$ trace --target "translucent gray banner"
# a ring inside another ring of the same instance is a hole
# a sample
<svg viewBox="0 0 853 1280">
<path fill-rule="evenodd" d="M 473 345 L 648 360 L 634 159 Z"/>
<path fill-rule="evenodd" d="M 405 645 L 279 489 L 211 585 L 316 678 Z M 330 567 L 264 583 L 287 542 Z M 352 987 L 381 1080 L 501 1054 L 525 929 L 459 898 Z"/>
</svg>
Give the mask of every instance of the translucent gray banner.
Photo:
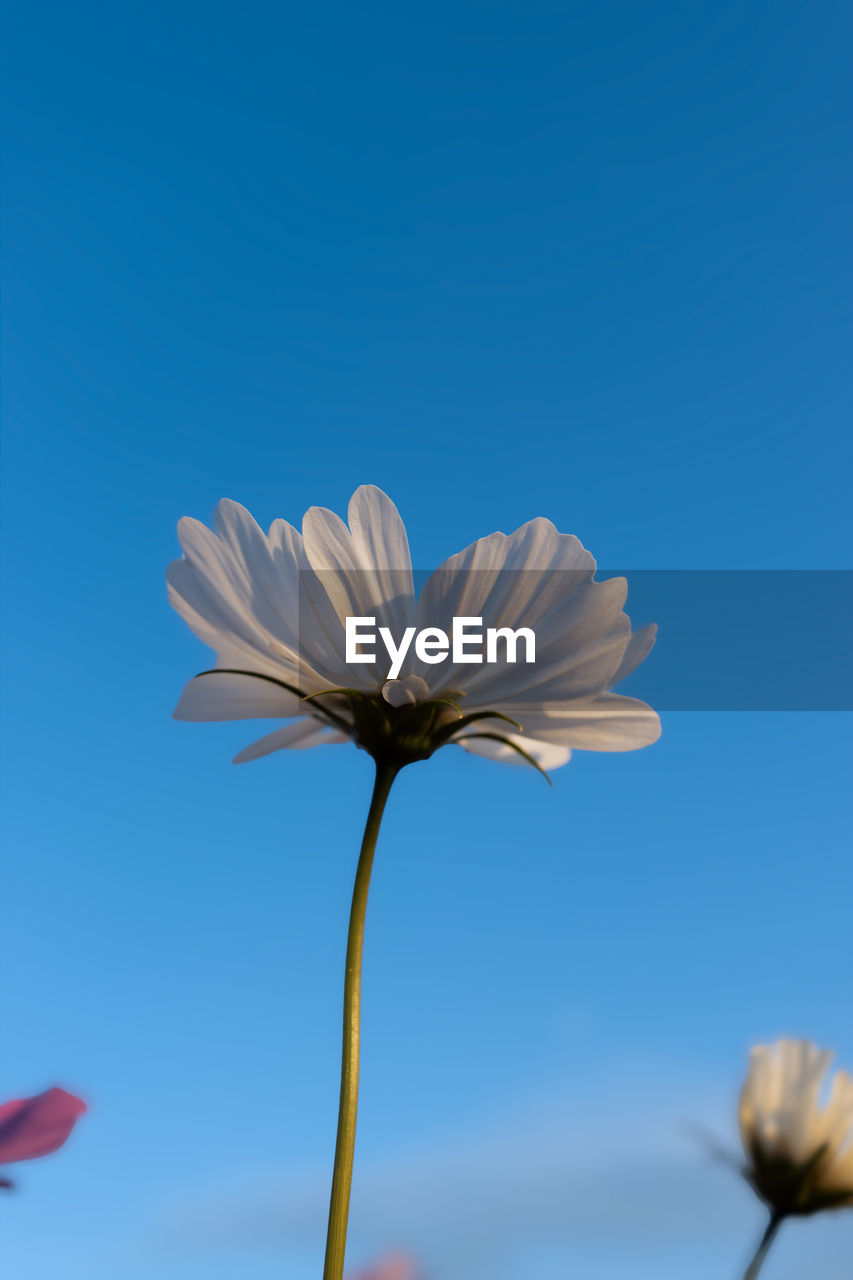
<svg viewBox="0 0 853 1280">
<path fill-rule="evenodd" d="M 658 623 L 658 642 L 638 668 L 618 685 L 619 692 L 643 699 L 659 711 L 853 711 L 851 655 L 853 636 L 853 570 L 596 570 L 596 582 L 624 576 L 629 584 L 625 608 L 635 631 L 651 623 Z M 331 630 L 342 630 L 344 614 L 375 616 L 377 627 L 395 625 L 408 607 L 417 626 L 448 628 L 452 616 L 477 614 L 486 626 L 540 627 L 547 633 L 547 617 L 565 609 L 568 596 L 577 597 L 590 574 L 573 568 L 462 571 L 458 568 L 414 571 L 412 598 L 405 572 L 374 571 L 305 573 L 300 584 L 300 651 L 308 659 L 319 623 L 328 644 Z M 376 640 L 376 677 L 387 654 Z M 358 676 L 365 677 L 372 668 L 357 666 Z M 570 646 L 572 631 L 567 629 L 565 643 Z"/>
<path fill-rule="evenodd" d="M 853 570 L 633 570 L 622 572 L 630 584 L 626 608 L 635 627 L 658 622 L 658 642 L 644 663 L 620 687 L 620 691 L 644 698 L 660 711 L 853 711 Z M 598 579 L 616 576 L 616 572 L 598 571 Z"/>
</svg>

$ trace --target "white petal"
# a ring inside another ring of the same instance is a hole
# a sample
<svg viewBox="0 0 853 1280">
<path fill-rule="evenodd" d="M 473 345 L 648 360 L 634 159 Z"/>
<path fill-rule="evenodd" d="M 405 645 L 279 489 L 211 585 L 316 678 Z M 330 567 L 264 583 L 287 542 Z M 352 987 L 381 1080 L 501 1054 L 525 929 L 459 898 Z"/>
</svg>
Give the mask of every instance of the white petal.
<svg viewBox="0 0 853 1280">
<path fill-rule="evenodd" d="M 501 735 L 515 742 L 547 772 L 565 765 L 570 759 L 571 751 L 565 747 L 532 739 L 514 733 Z M 522 765 L 528 764 L 519 753 L 503 743 L 481 738 L 458 739 L 458 744 L 471 753 L 502 763 Z"/>
<path fill-rule="evenodd" d="M 786 1136 L 789 1150 L 798 1159 L 807 1160 L 820 1145 L 822 1135 L 815 1130 L 821 1087 L 833 1055 L 805 1041 L 782 1041 L 778 1047 L 781 1074 L 779 1116 L 779 1121 Z"/>
<path fill-rule="evenodd" d="M 320 687 L 361 686 L 357 673 L 353 673 L 345 662 L 345 640 L 340 621 L 322 585 L 311 568 L 299 533 L 284 520 L 275 520 L 271 526 L 268 541 L 274 564 L 284 566 L 288 572 L 291 563 L 298 565 L 298 583 L 295 588 L 295 605 L 293 609 L 293 625 L 300 664 L 307 664 L 312 670 L 322 674 L 324 679 L 310 688 L 312 692 Z M 299 687 L 307 687 L 311 682 L 311 672 L 307 671 Z"/>
<path fill-rule="evenodd" d="M 812 1157 L 824 1141 L 820 1126 L 819 1097 L 823 1080 L 833 1055 L 806 1041 L 782 1040 L 771 1046 L 757 1046 L 751 1051 L 749 1068 L 739 1101 L 739 1123 L 745 1149 L 749 1155 L 756 1144 L 766 1157 L 781 1156 L 801 1163 Z"/>
<path fill-rule="evenodd" d="M 853 1078 L 846 1071 L 838 1070 L 833 1080 L 828 1103 L 821 1113 L 817 1132 L 818 1144 L 826 1147 L 824 1182 L 838 1178 L 840 1167 L 850 1155 L 850 1145 L 853 1141 Z"/>
<path fill-rule="evenodd" d="M 418 624 L 444 626 L 455 616 L 483 616 L 486 626 L 511 625 L 513 620 L 525 617 L 531 626 L 562 601 L 569 590 L 591 579 L 595 570 L 595 561 L 574 536 L 560 534 L 550 521 L 541 518 L 530 522 L 510 535 L 495 533 L 479 540 L 447 560 L 430 576 L 420 600 L 426 616 Z"/>
<path fill-rule="evenodd" d="M 212 672 L 195 677 L 187 684 L 173 713 L 175 719 L 187 721 L 221 721 L 260 718 L 282 719 L 305 715 L 305 706 L 297 696 L 261 677 Z"/>
<path fill-rule="evenodd" d="M 373 486 L 364 486 L 354 493 L 349 509 L 352 532 L 335 513 L 324 508 L 314 507 L 307 512 L 303 521 L 303 543 L 310 563 L 337 613 L 342 637 L 346 617 L 375 617 L 377 626 L 389 627 L 396 642 L 413 620 L 414 596 L 411 562 L 404 527 L 395 506 L 382 491 Z M 390 661 L 380 645 L 377 649 L 377 663 L 363 666 L 352 673 L 365 679 L 368 671 L 373 684 L 381 684 L 387 676 Z"/>
<path fill-rule="evenodd" d="M 648 655 L 655 643 L 657 632 L 657 624 L 650 624 L 632 633 L 619 667 L 609 682 L 613 687 L 633 672 Z"/>
<path fill-rule="evenodd" d="M 350 740 L 347 735 L 329 729 L 315 720 L 306 718 L 263 737 L 246 747 L 234 757 L 233 763 L 240 764 L 254 760 L 284 748 L 295 749 L 304 749 L 318 745 L 344 743 Z"/>
<path fill-rule="evenodd" d="M 630 636 L 630 621 L 621 608 L 624 599 L 621 579 L 601 583 L 590 583 L 573 592 L 558 610 L 553 610 L 543 622 L 536 625 L 536 663 L 502 661 L 467 667 L 468 677 L 457 667 L 457 684 L 445 686 L 463 688 L 471 704 L 491 704 L 509 701 L 548 701 L 590 697 L 608 688 L 622 660 Z M 447 681 L 454 680 L 452 671 Z M 522 625 L 519 619 L 512 626 Z"/>
<path fill-rule="evenodd" d="M 548 520 L 536 519 L 510 535 L 492 534 L 447 561 L 430 577 L 419 600 L 416 617 L 418 627 L 436 626 L 450 632 L 453 617 L 481 617 L 483 629 L 530 627 L 536 632 L 536 663 L 442 664 L 440 672 L 416 663 L 416 673 L 428 678 L 433 690 L 459 688 L 480 704 L 554 686 L 548 696 L 571 697 L 588 696 L 604 690 L 622 660 L 630 632 L 630 622 L 622 610 L 627 589 L 624 578 L 594 583 L 595 560 L 573 536 L 560 534 Z"/>
<path fill-rule="evenodd" d="M 659 716 L 644 702 L 616 694 L 606 693 L 590 699 L 540 704 L 509 703 L 509 712 L 522 726 L 525 733 L 543 741 L 577 749 L 605 751 L 628 751 L 649 745 L 659 738 L 661 730 Z"/>
<path fill-rule="evenodd" d="M 348 520 L 358 557 L 365 565 L 391 571 L 388 580 L 395 592 L 400 591 L 412 595 L 413 587 L 410 550 L 404 524 L 395 505 L 387 495 L 376 486 L 365 485 L 359 487 L 352 496 L 348 509 Z"/>
<path fill-rule="evenodd" d="M 187 562 L 198 578 L 205 597 L 229 611 L 237 624 L 242 624 L 250 637 L 261 631 L 286 643 L 292 640 L 290 629 L 270 603 L 268 585 L 263 580 L 272 568 L 264 537 L 248 512 L 237 503 L 222 499 L 214 515 L 215 532 L 196 519 L 185 517 L 178 523 L 178 532 Z"/>
<path fill-rule="evenodd" d="M 299 564 L 279 565 L 276 573 L 264 538 L 249 514 L 237 504 L 224 501 L 217 508 L 216 523 L 224 536 L 219 537 L 197 520 L 185 517 L 179 522 L 178 532 L 186 557 L 169 565 L 167 572 L 172 604 L 202 639 L 218 651 L 225 645 L 269 662 L 273 643 L 277 646 L 279 657 L 293 667 L 296 656 L 296 642 L 293 626 L 295 619 L 286 617 L 293 608 L 294 585 L 298 582 Z"/>
<path fill-rule="evenodd" d="M 215 518 L 218 535 L 196 520 L 184 517 L 177 526 L 186 557 L 171 564 L 167 572 L 170 601 L 195 633 L 217 652 L 220 667 L 229 665 L 276 675 L 309 691 L 340 684 L 347 671 L 314 618 L 302 587 L 309 570 L 300 535 L 283 521 L 276 521 L 267 540 L 249 513 L 238 504 L 224 499 L 218 506 Z"/>
<path fill-rule="evenodd" d="M 170 603 L 199 638 L 218 653 L 225 647 L 241 655 L 241 666 L 250 666 L 255 657 L 260 664 L 272 663 L 268 638 L 247 615 L 227 585 L 221 585 L 211 580 L 210 576 L 184 558 L 173 562 L 167 568 L 168 591 Z"/>
<path fill-rule="evenodd" d="M 275 653 L 298 666 L 318 667 L 325 672 L 331 663 L 336 676 L 343 674 L 336 660 L 338 651 L 336 645 L 330 645 L 325 624 L 332 615 L 320 619 L 311 605 L 305 589 L 310 567 L 300 535 L 283 520 L 275 521 L 267 539 L 246 509 L 232 501 L 224 500 L 216 507 L 215 526 L 222 542 L 245 577 L 248 592 L 245 607 L 255 621 L 272 639 Z"/>
</svg>

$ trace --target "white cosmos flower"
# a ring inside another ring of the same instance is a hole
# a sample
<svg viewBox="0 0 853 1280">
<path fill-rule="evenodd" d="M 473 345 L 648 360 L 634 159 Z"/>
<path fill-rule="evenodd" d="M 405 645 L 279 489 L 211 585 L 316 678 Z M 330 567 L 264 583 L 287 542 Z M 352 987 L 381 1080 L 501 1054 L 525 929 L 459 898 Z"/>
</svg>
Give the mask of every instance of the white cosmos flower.
<svg viewBox="0 0 853 1280">
<path fill-rule="evenodd" d="M 168 567 L 169 600 L 195 633 L 216 652 L 216 669 L 188 682 L 173 715 L 182 720 L 278 719 L 288 722 L 241 751 L 234 762 L 248 761 L 278 750 L 354 740 L 376 755 L 389 734 L 409 760 L 423 758 L 444 743 L 458 742 L 467 750 L 510 763 L 527 756 L 545 770 L 567 763 L 572 749 L 626 751 L 653 743 L 660 734 L 659 716 L 644 703 L 608 691 L 642 661 L 654 642 L 654 626 L 633 634 L 623 607 L 628 589 L 624 578 L 595 583 L 596 561 L 574 536 L 560 533 L 548 519 L 537 518 L 510 534 L 492 533 L 450 558 L 433 573 L 417 599 L 406 532 L 396 507 L 378 487 L 362 486 L 352 495 L 346 524 L 330 510 L 314 507 L 305 514 L 301 534 L 283 519 L 275 520 L 266 536 L 245 508 L 230 500 L 219 502 L 212 530 L 188 517 L 177 526 L 184 556 Z M 397 680 L 389 681 L 390 659 L 378 643 L 376 665 L 345 662 L 345 618 L 372 617 L 399 639 L 407 627 L 438 626 L 450 633 L 454 615 L 483 618 L 483 628 L 535 628 L 537 661 L 472 665 L 421 662 L 411 648 Z"/>
<path fill-rule="evenodd" d="M 824 1209 L 853 1205 L 853 1077 L 841 1070 L 836 1072 L 829 1089 L 825 1090 L 827 1071 L 834 1055 L 806 1041 L 782 1040 L 773 1045 L 755 1047 L 751 1052 L 748 1074 L 740 1096 L 739 1123 L 744 1147 L 750 1162 L 745 1175 L 762 1198 L 779 1216 L 809 1214 Z"/>
</svg>

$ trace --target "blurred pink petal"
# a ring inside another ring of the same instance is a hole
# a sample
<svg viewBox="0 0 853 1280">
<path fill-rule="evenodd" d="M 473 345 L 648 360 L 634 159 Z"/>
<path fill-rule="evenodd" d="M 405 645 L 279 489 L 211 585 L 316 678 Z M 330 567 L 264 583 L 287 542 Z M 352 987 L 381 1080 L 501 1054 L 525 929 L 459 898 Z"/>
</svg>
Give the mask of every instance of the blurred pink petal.
<svg viewBox="0 0 853 1280">
<path fill-rule="evenodd" d="M 0 1106 L 0 1164 L 24 1160 L 46 1155 L 61 1147 L 70 1134 L 78 1117 L 86 1110 L 86 1105 L 82 1100 L 60 1088 L 52 1088 L 34 1097 L 6 1102 Z"/>
<path fill-rule="evenodd" d="M 348 1280 L 418 1280 L 419 1273 L 412 1259 L 402 1254 L 396 1254 L 388 1256 L 373 1266 L 350 1276 Z"/>
</svg>

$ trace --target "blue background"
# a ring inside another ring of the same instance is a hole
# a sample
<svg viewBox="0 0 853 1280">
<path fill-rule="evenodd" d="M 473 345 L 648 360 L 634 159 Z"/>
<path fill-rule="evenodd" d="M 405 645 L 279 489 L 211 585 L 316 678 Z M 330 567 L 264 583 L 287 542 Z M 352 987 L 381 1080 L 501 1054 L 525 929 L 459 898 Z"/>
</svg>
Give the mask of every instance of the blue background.
<svg viewBox="0 0 853 1280">
<path fill-rule="evenodd" d="M 281 754 L 237 770 L 228 763 L 257 725 L 180 725 L 169 718 L 181 686 L 210 656 L 167 607 L 163 575 L 182 513 L 206 519 L 221 495 L 241 500 L 264 525 L 321 503 L 342 512 L 357 483 L 379 483 L 401 507 L 417 566 L 430 566 L 482 534 L 543 514 L 582 539 L 603 565 L 648 569 L 849 569 L 850 30 L 846 3 L 545 3 L 97 4 L 5 6 L 5 614 L 4 1097 L 62 1082 L 89 1098 L 92 1111 L 59 1156 L 19 1168 L 20 1195 L 1 1204 L 4 1269 L 17 1280 L 289 1280 L 319 1275 L 336 1102 L 343 935 L 370 762 L 350 747 Z M 843 713 L 669 713 L 659 745 L 631 755 L 578 754 L 553 782 L 448 751 L 402 776 L 382 834 L 368 923 L 362 1101 L 350 1254 L 355 1263 L 398 1245 L 419 1254 L 431 1280 L 678 1280 L 737 1276 L 763 1222 L 758 1204 L 686 1129 L 695 1123 L 735 1146 L 734 1104 L 750 1043 L 789 1033 L 830 1045 L 852 1069 L 849 804 L 850 721 Z M 853 1221 L 839 1215 L 787 1227 L 765 1272 L 769 1280 L 847 1276 Z M 777 627 L 799 613 L 797 598 L 778 601 Z"/>
</svg>

